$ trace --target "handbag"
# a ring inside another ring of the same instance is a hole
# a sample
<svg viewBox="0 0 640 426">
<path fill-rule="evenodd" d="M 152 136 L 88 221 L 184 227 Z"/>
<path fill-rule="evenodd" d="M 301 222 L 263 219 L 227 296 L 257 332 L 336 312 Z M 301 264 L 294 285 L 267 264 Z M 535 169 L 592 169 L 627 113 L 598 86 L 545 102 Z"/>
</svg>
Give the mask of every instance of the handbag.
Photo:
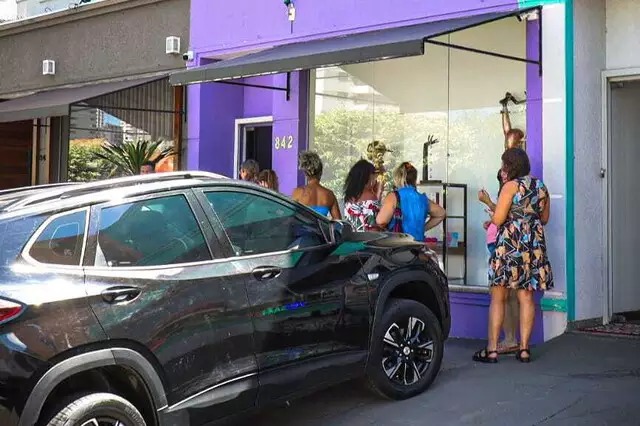
<svg viewBox="0 0 640 426">
<path fill-rule="evenodd" d="M 402 214 L 400 196 L 398 191 L 394 189 L 394 193 L 397 201 L 396 206 L 393 213 L 392 221 L 392 225 L 391 232 L 398 233 L 403 233 L 402 218 Z"/>
</svg>

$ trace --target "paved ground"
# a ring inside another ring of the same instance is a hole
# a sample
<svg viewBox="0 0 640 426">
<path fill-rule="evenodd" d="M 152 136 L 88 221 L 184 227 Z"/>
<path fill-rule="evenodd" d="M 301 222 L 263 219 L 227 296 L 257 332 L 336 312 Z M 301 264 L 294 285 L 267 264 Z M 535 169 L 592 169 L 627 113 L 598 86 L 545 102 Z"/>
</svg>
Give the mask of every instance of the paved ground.
<svg viewBox="0 0 640 426">
<path fill-rule="evenodd" d="M 471 362 L 471 353 L 482 346 L 482 342 L 463 340 L 452 340 L 447 345 L 444 367 L 437 380 L 427 393 L 407 401 L 397 402 L 383 401 L 370 394 L 356 383 L 348 383 L 291 403 L 290 408 L 273 408 L 237 423 L 262 426 L 375 425 L 550 425 L 640 425 L 640 340 L 593 336 L 582 334 L 567 334 L 533 350 L 534 361 L 529 364 L 521 364 L 511 357 L 503 357 L 497 365 L 479 365 Z"/>
</svg>

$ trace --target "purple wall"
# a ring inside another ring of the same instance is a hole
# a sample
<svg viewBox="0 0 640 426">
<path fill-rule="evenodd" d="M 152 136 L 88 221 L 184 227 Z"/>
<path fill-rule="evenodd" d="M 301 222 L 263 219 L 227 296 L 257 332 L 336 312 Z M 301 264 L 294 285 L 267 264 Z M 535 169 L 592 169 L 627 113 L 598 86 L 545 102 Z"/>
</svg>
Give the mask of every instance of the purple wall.
<svg viewBox="0 0 640 426">
<path fill-rule="evenodd" d="M 287 18 L 286 8 L 281 0 L 251 0 L 239 2 L 226 2 L 206 0 L 191 0 L 191 47 L 198 55 L 214 57 L 225 53 L 305 39 L 336 35 L 373 29 L 404 25 L 459 16 L 471 15 L 493 10 L 514 9 L 518 7 L 518 0 L 405 0 L 400 2 L 385 0 L 369 0 L 365 2 L 361 0 L 294 0 L 296 11 L 296 19 L 292 27 Z"/>
<path fill-rule="evenodd" d="M 527 99 L 526 118 L 527 140 L 527 150 L 531 164 L 531 174 L 536 177 L 543 178 L 543 144 L 542 137 L 543 131 L 542 124 L 543 114 L 542 91 L 542 79 L 538 65 L 532 64 L 527 64 L 526 69 L 526 81 Z M 527 58 L 532 59 L 538 59 L 540 46 L 539 39 L 539 30 L 540 20 L 527 22 L 527 43 L 526 50 Z"/>
<path fill-rule="evenodd" d="M 458 292 L 452 292 L 450 296 L 452 324 L 450 335 L 452 337 L 458 337 L 480 339 L 486 339 L 488 330 L 488 312 L 490 301 L 490 294 L 482 293 Z M 544 339 L 543 314 L 540 308 L 539 304 L 543 294 L 538 292 L 535 296 L 536 306 L 534 329 L 531 338 L 531 344 L 543 343 Z"/>
<path fill-rule="evenodd" d="M 287 101 L 285 92 L 262 88 L 246 87 L 221 83 L 208 83 L 188 86 L 188 133 L 187 168 L 205 170 L 230 176 L 234 176 L 234 163 L 235 120 L 241 118 L 273 116 L 273 138 L 291 138 L 291 146 L 287 143 L 285 148 L 276 147 L 276 143 L 272 144 L 273 168 L 279 176 L 281 193 L 291 194 L 294 188 L 302 182 L 296 168 L 298 152 L 307 148 L 308 121 L 307 114 L 309 72 L 291 73 L 290 89 L 290 99 Z M 286 87 L 286 74 L 245 79 L 245 83 L 277 87 Z"/>
</svg>

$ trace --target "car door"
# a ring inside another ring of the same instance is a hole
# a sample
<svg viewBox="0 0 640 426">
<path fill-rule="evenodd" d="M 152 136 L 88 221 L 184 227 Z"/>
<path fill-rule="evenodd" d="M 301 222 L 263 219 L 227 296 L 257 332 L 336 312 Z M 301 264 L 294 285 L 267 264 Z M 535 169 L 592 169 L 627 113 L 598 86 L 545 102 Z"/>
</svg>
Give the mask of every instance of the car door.
<svg viewBox="0 0 640 426">
<path fill-rule="evenodd" d="M 192 425 L 197 425 L 255 405 L 257 393 L 257 363 L 253 348 L 253 329 L 244 278 L 238 279 L 222 258 L 220 249 L 208 221 L 192 191 L 157 194 L 100 205 L 92 209 L 86 272 L 86 286 L 91 305 L 109 338 L 119 345 L 137 350 L 155 359 L 166 382 L 170 412 L 185 410 Z"/>
<path fill-rule="evenodd" d="M 259 405 L 277 399 L 282 399 L 315 385 L 322 386 L 359 372 L 353 365 L 363 365 L 369 328 L 368 281 L 361 273 L 362 265 L 357 255 L 348 251 L 336 252 L 336 245 L 329 241 L 329 222 L 305 208 L 257 188 L 229 187 L 203 191 L 202 197 L 203 208 L 212 208 L 217 220 L 214 226 L 222 240 L 227 238 L 229 255 L 234 270 L 246 278 L 248 295 L 255 327 L 255 345 L 260 373 Z"/>
</svg>

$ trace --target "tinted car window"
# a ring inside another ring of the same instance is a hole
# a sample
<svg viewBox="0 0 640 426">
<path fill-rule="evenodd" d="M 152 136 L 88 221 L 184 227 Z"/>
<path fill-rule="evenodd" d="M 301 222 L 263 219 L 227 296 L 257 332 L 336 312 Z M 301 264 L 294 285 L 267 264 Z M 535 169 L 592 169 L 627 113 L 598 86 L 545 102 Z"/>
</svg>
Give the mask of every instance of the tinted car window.
<svg viewBox="0 0 640 426">
<path fill-rule="evenodd" d="M 210 260 L 211 256 L 204 237 L 195 217 L 185 197 L 181 195 L 171 196 L 103 208 L 100 213 L 97 255 L 95 265 L 100 266 L 124 267 L 129 266 L 157 266 Z"/>
<path fill-rule="evenodd" d="M 78 211 L 57 217 L 47 224 L 34 243 L 29 250 L 29 255 L 38 262 L 50 264 L 65 265 L 80 265 L 83 244 L 85 232 L 86 216 L 86 211 Z"/>
<path fill-rule="evenodd" d="M 215 211 L 237 255 L 244 255 L 257 254 L 323 245 L 327 242 L 316 220 L 297 211 L 294 207 L 285 205 L 254 194 L 223 191 L 225 192 L 210 192 L 206 194 L 208 200 Z"/>
</svg>

